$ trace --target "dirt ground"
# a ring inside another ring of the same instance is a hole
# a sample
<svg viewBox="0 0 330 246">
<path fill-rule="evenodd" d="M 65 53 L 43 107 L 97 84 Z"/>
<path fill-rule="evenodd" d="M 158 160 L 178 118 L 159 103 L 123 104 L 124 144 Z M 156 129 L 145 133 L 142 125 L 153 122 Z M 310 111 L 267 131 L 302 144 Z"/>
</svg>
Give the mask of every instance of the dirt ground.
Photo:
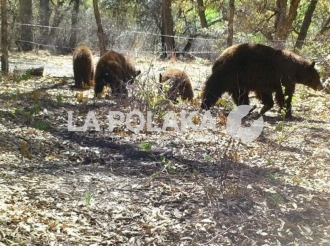
<svg viewBox="0 0 330 246">
<path fill-rule="evenodd" d="M 142 74 L 133 86 L 131 97 L 119 101 L 113 98 L 94 99 L 93 90 L 78 91 L 70 89 L 73 84 L 71 56 L 52 56 L 46 53 L 11 54 L 13 67 L 45 66 L 45 77 L 38 78 L 14 74 L 2 78 L 0 97 L 0 245 L 330 245 L 330 172 L 328 168 L 330 161 L 330 95 L 299 86 L 295 94 L 293 109 L 294 119 L 285 120 L 274 110 L 266 113 L 263 133 L 254 142 L 244 144 L 226 133 L 225 113 L 234 106 L 230 101 L 211 111 L 216 121 L 216 130 L 142 132 L 135 134 L 122 125 L 111 132 L 108 128 L 108 111 L 120 111 L 127 112 L 137 109 L 144 113 L 148 110 L 159 116 L 165 110 L 172 110 L 178 115 L 183 109 L 187 112 L 199 111 L 198 98 L 193 104 L 181 103 L 174 105 L 162 102 L 148 96 L 162 71 L 169 67 L 177 67 L 185 70 L 192 80 L 196 98 L 213 65 L 208 61 L 199 59 L 192 61 L 160 61 L 153 57 L 134 57 L 136 67 L 142 70 Z M 86 132 L 68 131 L 68 115 L 71 110 L 75 126 L 82 126 L 89 110 L 95 112 L 101 131 L 90 129 Z M 253 104 L 260 106 L 251 94 Z M 147 101 L 151 98 L 154 104 Z M 161 124 L 161 120 L 154 121 Z"/>
</svg>

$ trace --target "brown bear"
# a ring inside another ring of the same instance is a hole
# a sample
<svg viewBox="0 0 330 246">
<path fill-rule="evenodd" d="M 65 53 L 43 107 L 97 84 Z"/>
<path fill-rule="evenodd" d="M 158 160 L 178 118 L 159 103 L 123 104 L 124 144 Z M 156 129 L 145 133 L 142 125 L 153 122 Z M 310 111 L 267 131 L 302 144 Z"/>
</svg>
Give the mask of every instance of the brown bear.
<svg viewBox="0 0 330 246">
<path fill-rule="evenodd" d="M 93 86 L 94 69 L 93 64 L 93 56 L 91 51 L 88 47 L 84 45 L 77 46 L 73 53 L 73 68 L 75 84 L 74 87 L 79 88 L 85 88 L 89 86 Z"/>
<path fill-rule="evenodd" d="M 178 97 L 180 96 L 182 100 L 187 100 L 191 101 L 193 99 L 194 95 L 192 87 L 190 80 L 188 76 L 184 71 L 174 68 L 170 68 L 164 71 L 164 73 L 160 75 L 159 81 L 161 84 L 167 81 L 170 83 L 170 87 L 167 96 L 169 100 L 176 102 Z"/>
<path fill-rule="evenodd" d="M 317 90 L 322 90 L 323 87 L 320 81 L 320 77 L 314 66 L 316 62 L 310 62 L 288 50 L 277 50 L 267 46 L 259 44 L 251 44 L 248 43 L 235 45 L 226 49 L 217 59 L 212 68 L 212 73 L 205 83 L 202 95 L 202 109 L 208 109 L 215 104 L 218 99 L 225 92 L 230 93 L 236 105 L 250 104 L 248 95 L 250 91 L 254 91 L 264 105 L 259 114 L 263 114 L 273 107 L 274 103 L 271 93 L 276 92 L 276 100 L 280 107 L 286 106 L 286 117 L 292 116 L 291 109 L 291 103 L 296 83 L 302 84 Z M 282 85 L 286 89 L 283 96 Z"/>
<path fill-rule="evenodd" d="M 123 94 L 127 95 L 128 93 L 127 88 L 127 84 L 132 84 L 137 76 L 142 72 L 139 70 L 136 71 L 132 64 L 123 54 L 113 51 L 108 51 L 103 55 L 101 56 L 96 66 L 95 77 L 95 95 L 98 96 L 103 90 L 104 86 L 109 85 L 113 94 Z"/>
</svg>

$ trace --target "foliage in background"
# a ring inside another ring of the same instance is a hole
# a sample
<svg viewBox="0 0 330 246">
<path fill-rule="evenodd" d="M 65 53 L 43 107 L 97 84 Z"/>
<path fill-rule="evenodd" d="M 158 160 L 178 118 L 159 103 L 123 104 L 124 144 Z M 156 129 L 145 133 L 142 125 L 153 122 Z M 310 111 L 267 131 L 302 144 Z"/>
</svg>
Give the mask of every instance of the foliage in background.
<svg viewBox="0 0 330 246">
<path fill-rule="evenodd" d="M 99 2 L 106 40 L 107 48 L 119 50 L 129 54 L 140 52 L 145 55 L 160 51 L 161 47 L 162 11 L 162 0 L 151 1 L 147 0 L 134 1 L 130 0 L 116 1 L 112 0 L 108 1 L 103 0 Z M 229 0 L 202 0 L 208 28 L 202 28 L 199 13 L 198 1 L 173 0 L 171 5 L 173 20 L 175 24 L 175 41 L 179 50 L 183 49 L 187 42 L 189 37 L 194 37 L 192 44 L 192 54 L 205 58 L 213 59 L 210 53 L 216 53 L 224 48 L 226 42 L 229 7 Z M 249 42 L 267 43 L 271 44 L 270 40 L 274 37 L 276 6 L 278 1 L 246 0 L 235 1 L 234 38 L 234 43 Z M 73 30 L 71 25 L 73 1 L 49 1 L 49 28 L 45 27 L 49 35 L 42 33 L 43 28 L 37 27 L 40 23 L 40 3 L 45 1 L 33 1 L 33 34 L 35 46 L 45 41 L 45 48 L 61 51 L 68 51 L 73 48 L 70 42 L 70 37 Z M 77 44 L 83 43 L 88 45 L 94 50 L 98 50 L 97 33 L 93 10 L 92 0 L 80 1 L 78 23 L 75 28 L 78 29 Z M 316 47 L 318 40 L 328 40 L 330 34 L 329 30 L 330 20 L 330 1 L 320 0 L 317 4 L 307 36 L 306 43 Z M 8 19 L 10 48 L 19 48 L 20 32 L 21 25 L 19 13 L 19 1 L 15 0 L 8 3 L 8 10 L 11 14 Z M 288 48 L 293 48 L 306 11 L 310 3 L 310 0 L 301 0 L 297 10 L 297 16 L 294 22 L 286 44 Z M 287 1 L 288 9 L 291 3 Z M 315 52 L 320 51 L 316 48 Z M 48 40 L 44 40 L 45 36 Z"/>
</svg>

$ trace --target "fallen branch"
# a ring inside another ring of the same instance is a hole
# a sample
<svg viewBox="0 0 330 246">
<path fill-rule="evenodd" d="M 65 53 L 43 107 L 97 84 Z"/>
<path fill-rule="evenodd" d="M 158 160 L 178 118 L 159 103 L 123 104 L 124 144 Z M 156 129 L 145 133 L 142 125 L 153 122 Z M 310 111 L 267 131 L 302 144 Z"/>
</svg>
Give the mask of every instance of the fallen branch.
<svg viewBox="0 0 330 246">
<path fill-rule="evenodd" d="M 30 74 L 32 76 L 36 76 L 41 77 L 43 76 L 44 68 L 45 67 L 38 67 L 38 68 L 22 69 L 16 69 L 13 71 L 14 73 L 25 74 Z"/>
</svg>

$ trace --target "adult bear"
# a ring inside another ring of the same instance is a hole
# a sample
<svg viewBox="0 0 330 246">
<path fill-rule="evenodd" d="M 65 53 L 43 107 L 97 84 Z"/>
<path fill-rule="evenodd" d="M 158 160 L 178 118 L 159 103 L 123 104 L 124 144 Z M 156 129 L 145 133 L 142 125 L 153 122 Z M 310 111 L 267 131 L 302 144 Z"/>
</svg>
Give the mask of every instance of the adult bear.
<svg viewBox="0 0 330 246">
<path fill-rule="evenodd" d="M 93 85 L 94 68 L 93 65 L 93 56 L 91 51 L 88 47 L 84 45 L 77 46 L 73 53 L 73 68 L 75 84 L 74 87 L 79 88 L 85 88 Z"/>
<path fill-rule="evenodd" d="M 189 78 L 187 74 L 183 71 L 179 69 L 173 68 L 167 68 L 163 74 L 160 74 L 159 82 L 162 84 L 166 82 L 166 81 L 170 83 L 170 87 L 167 93 L 167 97 L 172 101 L 176 102 L 178 97 L 180 96 L 182 100 L 187 100 L 191 101 L 193 99 L 194 95 L 191 83 Z"/>
<path fill-rule="evenodd" d="M 225 92 L 230 93 L 236 105 L 250 104 L 248 95 L 250 91 L 255 91 L 257 96 L 264 105 L 259 114 L 263 114 L 273 107 L 274 103 L 271 93 L 276 92 L 276 100 L 281 109 L 286 105 L 286 117 L 292 116 L 291 109 L 291 103 L 296 83 L 302 84 L 317 90 L 322 90 L 323 87 L 320 81 L 320 77 L 314 66 L 316 62 L 310 62 L 288 50 L 277 50 L 267 46 L 259 44 L 251 44 L 248 43 L 235 45 L 226 49 L 217 59 L 212 68 L 212 73 L 205 83 L 202 95 L 202 101 L 201 108 L 208 109 L 215 104 L 218 99 Z M 283 96 L 282 85 L 286 89 Z"/>
<path fill-rule="evenodd" d="M 134 80 L 141 72 L 140 70 L 136 71 L 131 62 L 122 54 L 111 50 L 106 52 L 105 54 L 101 56 L 97 64 L 95 74 L 95 95 L 98 96 L 103 90 L 104 86 L 109 85 L 113 94 L 123 94 L 127 95 L 128 93 L 127 88 L 127 84 L 133 84 Z"/>
</svg>

